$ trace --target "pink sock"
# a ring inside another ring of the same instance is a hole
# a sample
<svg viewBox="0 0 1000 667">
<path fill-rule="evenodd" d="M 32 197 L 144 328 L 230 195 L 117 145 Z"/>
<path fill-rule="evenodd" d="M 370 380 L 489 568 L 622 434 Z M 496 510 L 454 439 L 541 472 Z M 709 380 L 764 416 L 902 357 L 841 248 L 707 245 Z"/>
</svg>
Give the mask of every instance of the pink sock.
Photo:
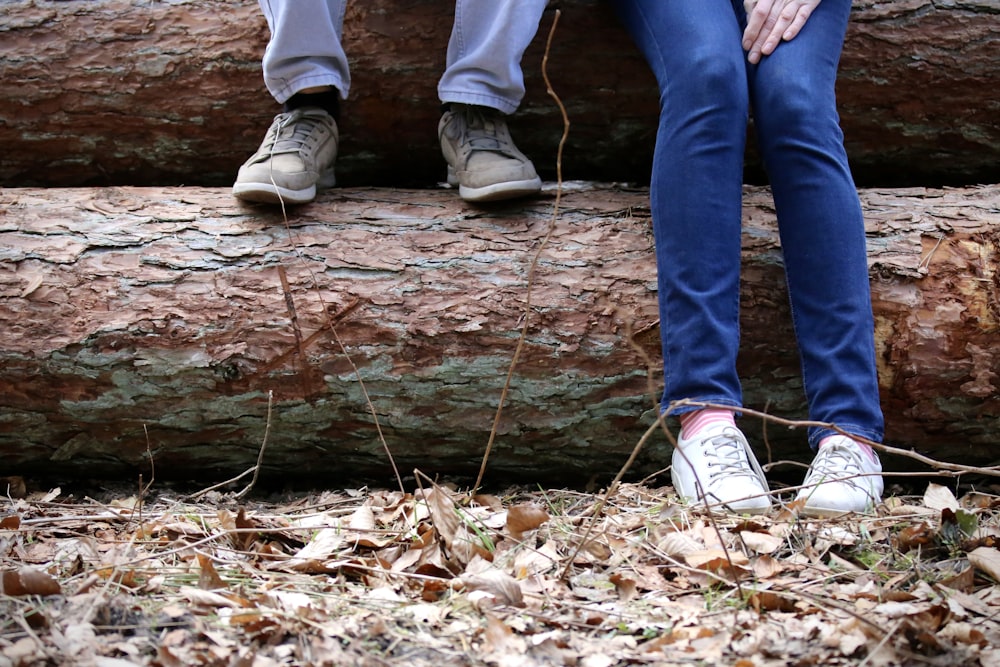
<svg viewBox="0 0 1000 667">
<path fill-rule="evenodd" d="M 878 461 L 877 457 L 872 448 L 867 444 L 851 439 L 866 455 L 873 463 Z M 830 442 L 833 438 L 843 437 L 838 435 L 832 435 L 824 438 L 820 441 L 818 447 L 821 448 Z"/>
<path fill-rule="evenodd" d="M 695 411 L 689 412 L 683 414 L 679 417 L 681 424 L 681 437 L 688 440 L 696 436 L 701 430 L 707 426 L 720 423 L 735 427 L 733 411 L 724 409 L 703 409 Z"/>
</svg>

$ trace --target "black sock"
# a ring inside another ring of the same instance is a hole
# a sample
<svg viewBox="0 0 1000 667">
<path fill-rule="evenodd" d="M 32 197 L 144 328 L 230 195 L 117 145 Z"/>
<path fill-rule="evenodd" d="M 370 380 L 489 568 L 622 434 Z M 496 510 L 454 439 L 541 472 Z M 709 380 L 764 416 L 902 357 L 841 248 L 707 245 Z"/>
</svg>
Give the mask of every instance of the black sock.
<svg viewBox="0 0 1000 667">
<path fill-rule="evenodd" d="M 310 106 L 321 108 L 331 115 L 338 123 L 340 119 L 340 92 L 334 88 L 327 91 L 316 93 L 296 93 L 284 103 L 284 111 L 288 112 L 298 108 Z"/>
</svg>

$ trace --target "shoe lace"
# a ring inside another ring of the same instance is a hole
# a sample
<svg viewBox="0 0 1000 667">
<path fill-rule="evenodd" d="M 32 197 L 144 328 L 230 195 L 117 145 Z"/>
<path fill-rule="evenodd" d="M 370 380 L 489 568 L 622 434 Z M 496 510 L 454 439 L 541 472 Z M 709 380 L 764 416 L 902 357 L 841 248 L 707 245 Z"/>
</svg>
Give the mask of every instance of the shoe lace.
<svg viewBox="0 0 1000 667">
<path fill-rule="evenodd" d="M 855 446 L 833 442 L 820 448 L 811 466 L 808 474 L 804 482 L 804 486 L 816 485 L 825 481 L 839 481 L 856 485 L 857 481 L 863 479 L 864 471 L 862 455 Z"/>
<path fill-rule="evenodd" d="M 465 123 L 465 134 L 462 144 L 472 150 L 481 150 L 505 153 L 510 151 L 510 143 L 497 128 L 499 112 L 470 105 L 465 105 L 460 112 Z"/>
<path fill-rule="evenodd" d="M 755 483 L 760 483 L 760 477 L 751 466 L 743 444 L 739 438 L 729 431 L 725 431 L 718 435 L 707 437 L 701 442 L 708 464 L 711 469 L 709 476 L 709 485 L 713 484 L 717 478 L 731 479 L 735 476 L 741 476 L 751 478 Z"/>
<path fill-rule="evenodd" d="M 272 155 L 288 153 L 298 153 L 315 141 L 315 131 L 323 125 L 320 116 L 312 114 L 303 109 L 297 109 L 280 115 L 276 118 L 262 151 L 268 155 Z"/>
</svg>

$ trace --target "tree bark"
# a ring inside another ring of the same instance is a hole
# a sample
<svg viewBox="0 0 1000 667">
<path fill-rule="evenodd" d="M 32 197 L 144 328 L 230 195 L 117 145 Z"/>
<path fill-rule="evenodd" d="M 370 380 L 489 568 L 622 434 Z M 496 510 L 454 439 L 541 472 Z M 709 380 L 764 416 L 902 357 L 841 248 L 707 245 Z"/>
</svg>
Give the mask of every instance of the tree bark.
<svg viewBox="0 0 1000 667">
<path fill-rule="evenodd" d="M 0 388 L 0 462 L 11 472 L 112 476 L 147 471 L 152 454 L 157 477 L 221 477 L 251 466 L 266 435 L 265 475 L 388 481 L 390 468 L 369 411 L 365 390 L 400 471 L 473 477 L 478 469 L 522 325 L 531 263 L 540 248 L 524 351 L 514 372 L 487 479 L 575 483 L 614 475 L 651 421 L 660 386 L 658 317 L 647 191 L 583 187 L 565 194 L 553 219 L 554 196 L 486 209 L 471 208 L 447 190 L 338 189 L 289 212 L 287 223 L 275 209 L 243 207 L 223 189 L 186 188 L 0 189 Z M 1000 363 L 995 352 L 1000 312 L 1000 185 L 960 190 L 864 190 L 880 375 L 890 443 L 962 463 L 993 463 L 1000 434 Z M 747 407 L 794 419 L 806 418 L 772 205 L 766 189 L 746 188 L 741 373 Z M 773 457 L 808 460 L 804 431 L 770 425 L 766 433 Z M 657 471 L 668 462 L 668 441 L 661 433 L 646 447 L 634 469 L 637 475 Z M 756 443 L 763 442 L 756 419 L 743 422 Z"/>
<path fill-rule="evenodd" d="M 144 0 L 9 0 L 0 9 L 0 64 L 5 88 L 0 103 L 0 181 L 4 186 L 229 185 L 240 163 L 256 149 L 277 106 L 262 86 L 260 62 L 269 32 L 254 0 L 194 0 L 152 3 Z M 847 146 L 860 185 L 900 186 L 993 183 L 1000 181 L 1000 15 L 994 0 L 856 0 L 842 61 L 838 97 Z M 439 104 L 436 91 L 453 17 L 452 0 L 371 0 L 350 3 L 343 31 L 354 83 L 343 116 L 338 180 L 345 185 L 432 185 L 445 174 L 436 139 Z M 563 162 L 566 178 L 645 183 L 648 178 L 659 101 L 650 71 L 616 20 L 609 3 L 598 0 L 564 1 L 548 64 L 552 85 L 567 108 L 572 125 Z M 553 179 L 562 118 L 541 77 L 541 60 L 554 13 L 549 11 L 523 62 L 528 94 L 511 125 L 516 140 L 548 179 Z M 751 174 L 760 166 L 750 150 Z"/>
</svg>

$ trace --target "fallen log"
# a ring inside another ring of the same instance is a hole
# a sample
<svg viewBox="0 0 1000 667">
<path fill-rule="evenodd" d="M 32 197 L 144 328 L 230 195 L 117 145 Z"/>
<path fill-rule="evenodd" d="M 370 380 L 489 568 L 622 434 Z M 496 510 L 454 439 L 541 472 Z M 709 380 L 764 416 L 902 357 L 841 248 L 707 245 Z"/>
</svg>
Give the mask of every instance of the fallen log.
<svg viewBox="0 0 1000 667">
<path fill-rule="evenodd" d="M 242 206 L 223 189 L 185 188 L 0 189 L 0 388 L 0 474 L 41 473 L 110 477 L 147 471 L 153 458 L 157 477 L 221 477 L 252 466 L 267 432 L 265 478 L 390 480 L 390 469 L 367 403 L 369 399 L 400 470 L 470 477 L 478 469 L 524 317 L 527 273 L 552 220 L 553 196 L 486 209 L 470 208 L 448 190 L 336 189 L 283 218 L 278 210 Z M 582 186 L 564 195 L 551 239 L 540 253 L 523 356 L 515 370 L 487 480 L 557 480 L 573 484 L 614 474 L 650 422 L 660 382 L 654 263 L 646 191 Z M 890 443 L 951 461 L 993 463 L 1000 434 L 1000 360 L 995 352 L 1000 314 L 1000 185 L 958 190 L 866 190 L 862 194 L 868 229 L 881 380 Z M 748 186 L 745 211 L 742 358 L 747 406 L 793 420 L 806 417 L 769 192 Z M 803 430 L 767 427 L 772 457 L 807 460 Z M 645 475 L 666 465 L 669 448 L 662 433 L 644 451 L 634 470 Z M 761 444 L 761 424 L 748 418 L 744 425 Z"/>
<path fill-rule="evenodd" d="M 2 4 L 0 65 L 5 91 L 0 102 L 0 183 L 6 186 L 229 185 L 240 163 L 256 148 L 277 107 L 264 89 L 259 64 L 269 34 L 255 0 L 189 0 L 162 4 L 136 0 L 10 0 Z M 995 1 L 856 0 L 842 63 L 839 87 L 840 110 L 850 156 L 860 185 L 895 186 L 1000 183 L 1000 102 L 994 92 L 1000 88 L 1000 18 Z M 373 0 L 349 3 L 344 39 L 353 70 L 353 87 L 344 111 L 339 179 L 345 185 L 432 185 L 445 174 L 436 139 L 439 104 L 436 91 L 453 16 L 453 0 Z M 563 162 L 566 178 L 647 183 L 659 101 L 651 74 L 606 2 L 599 0 L 561 1 L 562 13 L 547 66 L 554 88 L 566 105 L 572 125 Z M 515 138 L 547 178 L 554 178 L 556 148 L 562 132 L 562 119 L 542 80 L 540 63 L 553 13 L 549 12 L 524 60 L 528 94 L 512 125 Z"/>
</svg>

